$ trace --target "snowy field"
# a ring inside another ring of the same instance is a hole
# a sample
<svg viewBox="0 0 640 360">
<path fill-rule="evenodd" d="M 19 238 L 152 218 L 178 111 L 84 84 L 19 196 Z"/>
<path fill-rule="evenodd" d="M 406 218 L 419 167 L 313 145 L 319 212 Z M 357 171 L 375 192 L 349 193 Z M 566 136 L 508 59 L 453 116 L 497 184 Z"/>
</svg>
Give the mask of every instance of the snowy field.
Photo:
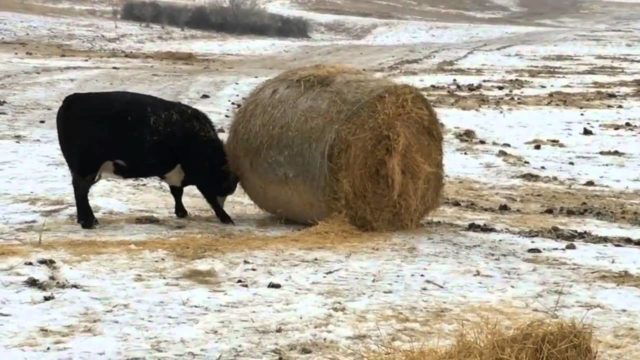
<svg viewBox="0 0 640 360">
<path fill-rule="evenodd" d="M 110 7 L 99 1 L 5 1 L 0 2 L 0 216 L 0 359 L 193 358 L 220 359 L 352 359 L 386 342 L 403 346 L 448 343 L 457 324 L 488 318 L 505 325 L 532 318 L 576 318 L 594 326 L 602 359 L 640 359 L 640 45 L 640 3 L 584 0 L 580 12 L 544 12 L 525 0 L 494 1 L 479 10 L 426 1 L 415 14 L 385 15 L 406 1 L 373 2 L 366 15 L 354 1 L 261 1 L 269 11 L 308 18 L 314 29 L 309 39 L 295 40 L 222 34 L 114 21 L 108 15 Z M 210 117 L 225 139 L 235 107 L 256 85 L 286 69 L 317 63 L 346 63 L 420 88 L 433 104 L 445 128 L 446 188 L 442 206 L 417 231 L 364 234 L 348 229 L 305 228 L 284 223 L 259 210 L 241 190 L 228 199 L 226 209 L 238 225 L 222 226 L 197 191 L 187 188 L 184 203 L 192 216 L 176 220 L 168 187 L 158 180 L 102 181 L 92 188 L 91 202 L 101 226 L 88 232 L 77 225 L 70 177 L 56 139 L 55 114 L 63 98 L 72 92 L 126 90 L 147 93 L 195 106 Z"/>
</svg>

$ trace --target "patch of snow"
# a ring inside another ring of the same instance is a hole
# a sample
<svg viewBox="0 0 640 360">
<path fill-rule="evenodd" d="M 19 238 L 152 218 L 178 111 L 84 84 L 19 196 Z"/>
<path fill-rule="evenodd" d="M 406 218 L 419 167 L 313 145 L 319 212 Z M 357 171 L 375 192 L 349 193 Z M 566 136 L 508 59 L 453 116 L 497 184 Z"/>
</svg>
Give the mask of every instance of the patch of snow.
<svg viewBox="0 0 640 360">
<path fill-rule="evenodd" d="M 494 3 L 500 6 L 502 6 L 510 10 L 511 11 L 516 11 L 514 12 L 520 11 L 524 11 L 525 9 L 520 6 L 520 1 L 518 0 L 490 0 Z"/>
<path fill-rule="evenodd" d="M 378 27 L 368 36 L 362 42 L 374 45 L 391 45 L 406 44 L 429 43 L 457 43 L 461 42 L 482 40 L 513 35 L 516 34 L 537 31 L 542 28 L 527 27 L 471 24 L 454 24 L 419 22 L 397 22 L 392 24 Z"/>
<path fill-rule="evenodd" d="M 507 152 L 523 156 L 535 170 L 544 166 L 546 170 L 536 172 L 548 176 L 556 176 L 561 179 L 582 183 L 593 179 L 597 184 L 619 189 L 635 190 L 640 189 L 638 174 L 630 169 L 640 168 L 640 159 L 635 142 L 630 140 L 635 135 L 602 129 L 597 125 L 609 122 L 624 122 L 637 117 L 640 110 L 640 104 L 629 103 L 626 109 L 593 109 L 586 111 L 575 109 L 537 108 L 506 110 L 492 110 L 466 111 L 455 109 L 437 109 L 442 121 L 449 128 L 474 129 L 480 138 L 485 139 L 489 142 L 510 143 L 512 147 Z M 445 163 L 446 173 L 450 176 L 473 176 L 473 172 L 479 172 L 475 178 L 496 180 L 496 174 L 503 174 L 507 180 L 514 175 L 531 170 L 515 169 L 495 157 L 496 148 L 487 146 L 483 152 L 465 155 L 450 148 L 445 154 Z M 524 143 L 536 139 L 556 139 L 565 144 L 565 148 L 544 146 L 539 151 Z M 620 158 L 598 155 L 599 151 L 617 150 L 628 154 Z M 594 129 L 596 136 L 586 136 L 580 135 L 584 126 Z"/>
<path fill-rule="evenodd" d="M 361 40 L 335 40 L 327 41 L 327 36 L 320 36 L 321 40 L 313 40 L 278 39 L 252 36 L 241 36 L 189 30 L 185 31 L 168 27 L 163 29 L 158 26 L 143 27 L 139 24 L 127 22 L 120 22 L 116 30 L 111 20 L 103 19 L 84 20 L 76 18 L 61 18 L 0 12 L 0 36 L 8 40 L 19 41 L 26 39 L 46 41 L 56 39 L 77 49 L 96 51 L 120 51 L 153 52 L 168 51 L 191 52 L 205 56 L 218 55 L 259 55 L 289 52 L 298 47 L 309 46 L 350 45 L 348 44 L 387 46 L 403 44 L 432 43 L 449 43 L 482 40 L 541 30 L 537 27 L 444 23 L 432 22 L 365 19 L 361 21 L 378 26 L 373 33 Z"/>
</svg>

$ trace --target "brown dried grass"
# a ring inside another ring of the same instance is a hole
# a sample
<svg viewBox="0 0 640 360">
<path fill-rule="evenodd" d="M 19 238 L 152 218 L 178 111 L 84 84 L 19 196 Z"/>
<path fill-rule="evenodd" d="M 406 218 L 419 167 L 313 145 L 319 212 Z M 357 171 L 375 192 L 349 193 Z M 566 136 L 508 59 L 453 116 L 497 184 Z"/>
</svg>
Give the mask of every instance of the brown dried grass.
<svg viewBox="0 0 640 360">
<path fill-rule="evenodd" d="M 437 116 L 427 101 L 416 88 L 396 84 L 349 67 L 317 65 L 288 71 L 266 82 L 254 90 L 237 113 L 231 128 L 227 148 L 232 167 L 240 177 L 242 186 L 254 202 L 266 211 L 297 222 L 315 223 L 334 213 L 344 214 L 353 225 L 365 230 L 390 230 L 415 228 L 425 216 L 439 205 L 443 186 L 442 135 Z"/>
<path fill-rule="evenodd" d="M 592 329 L 585 325 L 574 321 L 560 320 L 535 320 L 508 331 L 498 327 L 495 323 L 491 325 L 487 324 L 471 328 L 464 327 L 460 329 L 451 345 L 443 348 L 424 348 L 408 350 L 387 349 L 382 353 L 367 358 L 371 359 L 410 360 L 594 360 L 598 358 L 597 351 L 594 347 Z"/>
<path fill-rule="evenodd" d="M 1 258 L 12 257 L 21 257 L 29 253 L 29 247 L 25 245 L 0 245 L 0 260 Z"/>
</svg>

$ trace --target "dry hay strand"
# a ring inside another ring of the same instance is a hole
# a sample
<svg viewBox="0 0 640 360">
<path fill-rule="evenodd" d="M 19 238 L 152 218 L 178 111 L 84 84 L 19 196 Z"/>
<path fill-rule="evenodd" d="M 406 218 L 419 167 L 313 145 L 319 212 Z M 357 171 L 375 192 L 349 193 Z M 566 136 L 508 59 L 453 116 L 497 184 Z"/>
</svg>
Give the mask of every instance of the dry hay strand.
<svg viewBox="0 0 640 360">
<path fill-rule="evenodd" d="M 439 205 L 443 186 L 442 135 L 436 114 L 419 90 L 410 86 L 393 84 L 390 80 L 374 77 L 360 70 L 342 66 L 317 65 L 288 71 L 262 84 L 252 92 L 237 113 L 231 127 L 227 145 L 230 162 L 248 196 L 261 208 L 273 214 L 301 223 L 316 223 L 333 214 L 342 214 L 359 229 L 380 231 L 415 228 L 425 216 Z"/>
<path fill-rule="evenodd" d="M 444 348 L 428 348 L 408 350 L 390 350 L 381 355 L 370 357 L 375 359 L 420 360 L 594 360 L 598 358 L 598 354 L 593 343 L 593 333 L 590 327 L 576 321 L 560 320 L 534 320 L 509 331 L 499 328 L 496 324 L 490 325 L 486 323 L 481 326 L 471 328 L 461 327 L 452 345 Z"/>
</svg>

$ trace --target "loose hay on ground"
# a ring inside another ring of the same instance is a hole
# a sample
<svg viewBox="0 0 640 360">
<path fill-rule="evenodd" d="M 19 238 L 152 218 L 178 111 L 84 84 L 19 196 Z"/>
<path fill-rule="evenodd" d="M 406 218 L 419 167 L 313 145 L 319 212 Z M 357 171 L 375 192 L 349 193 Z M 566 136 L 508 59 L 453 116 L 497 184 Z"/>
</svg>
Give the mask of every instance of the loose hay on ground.
<svg viewBox="0 0 640 360">
<path fill-rule="evenodd" d="M 268 212 L 302 223 L 315 223 L 334 213 L 344 213 L 351 223 L 364 230 L 386 230 L 415 228 L 425 216 L 439 205 L 443 184 L 442 133 L 434 110 L 416 88 L 397 84 L 350 67 L 317 65 L 288 71 L 266 82 L 253 91 L 239 110 L 231 127 L 227 148 L 231 164 L 246 192 L 256 204 Z"/>
<path fill-rule="evenodd" d="M 371 359 L 417 360 L 594 360 L 598 358 L 596 349 L 593 343 L 593 335 L 590 327 L 573 321 L 557 320 L 535 320 L 508 331 L 500 328 L 495 324 L 470 328 L 466 327 L 461 328 L 454 341 L 450 346 L 442 348 L 423 348 L 407 350 L 387 349 L 382 353 L 367 357 Z"/>
<path fill-rule="evenodd" d="M 361 246 L 369 246 L 373 243 L 386 241 L 390 239 L 390 235 L 385 233 L 377 233 L 363 232 L 351 225 L 345 220 L 336 218 L 305 229 L 288 233 L 275 235 L 244 232 L 236 232 L 209 234 L 188 234 L 172 239 L 155 239 L 132 241 L 124 239 L 120 240 L 106 240 L 102 239 L 90 240 L 82 240 L 78 239 L 47 242 L 41 245 L 27 246 L 21 246 L 25 255 L 32 251 L 60 251 L 65 252 L 79 260 L 93 256 L 109 254 L 134 255 L 147 251 L 163 251 L 178 259 L 189 260 L 205 258 L 233 252 L 278 249 L 301 249 L 308 250 L 328 248 L 335 249 L 352 249 Z M 0 251 L 6 248 L 0 246 Z"/>
</svg>

